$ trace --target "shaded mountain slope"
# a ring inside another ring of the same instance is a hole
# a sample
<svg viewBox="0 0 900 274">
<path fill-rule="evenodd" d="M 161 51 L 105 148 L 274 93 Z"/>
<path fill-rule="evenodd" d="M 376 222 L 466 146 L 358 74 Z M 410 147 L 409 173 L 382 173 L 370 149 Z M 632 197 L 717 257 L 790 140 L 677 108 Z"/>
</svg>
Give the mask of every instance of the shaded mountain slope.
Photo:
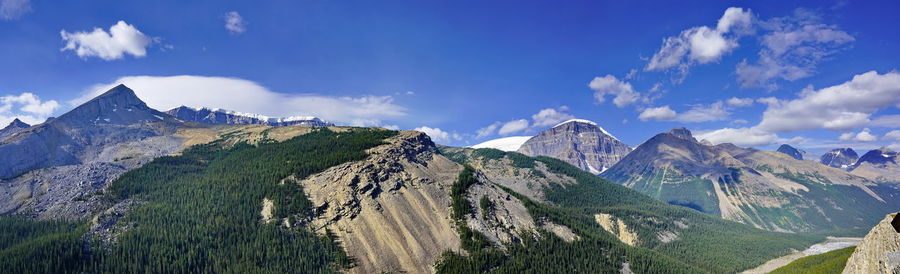
<svg viewBox="0 0 900 274">
<path fill-rule="evenodd" d="M 699 142 L 683 129 L 677 129 L 670 132 L 656 135 L 637 148 L 609 170 L 602 174 L 604 177 L 669 203 L 688 207 L 713 215 L 774 231 L 854 231 L 858 233 L 876 221 L 879 216 L 899 206 L 900 202 L 896 198 L 900 190 L 894 185 L 880 184 L 838 169 L 827 168 L 815 162 L 798 160 L 779 152 L 740 148 L 730 144 L 708 145 Z"/>
</svg>

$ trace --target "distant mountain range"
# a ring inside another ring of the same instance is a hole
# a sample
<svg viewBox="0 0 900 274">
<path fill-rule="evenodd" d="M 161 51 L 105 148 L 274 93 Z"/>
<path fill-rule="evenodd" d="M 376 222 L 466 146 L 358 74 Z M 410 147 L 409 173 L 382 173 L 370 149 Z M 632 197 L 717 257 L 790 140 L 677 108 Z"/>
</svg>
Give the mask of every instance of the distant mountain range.
<svg viewBox="0 0 900 274">
<path fill-rule="evenodd" d="M 639 146 L 601 176 L 637 190 L 671 204 L 683 205 L 710 214 L 775 231 L 814 231 L 856 229 L 866 228 L 883 215 L 900 206 L 900 184 L 880 183 L 814 162 L 799 160 L 783 153 L 738 147 L 730 144 L 710 145 L 699 142 L 685 129 L 680 128 L 655 136 Z"/>
<path fill-rule="evenodd" d="M 834 149 L 827 152 L 821 156 L 820 161 L 823 164 L 832 167 L 845 169 L 849 169 L 855 164 L 859 157 L 855 151 L 851 148 L 837 148 L 839 149 Z"/>
<path fill-rule="evenodd" d="M 559 156 L 580 166 L 547 157 L 532 157 L 490 149 L 438 148 L 425 133 L 371 128 L 288 126 L 268 126 L 272 119 L 211 110 L 183 119 L 148 107 L 131 89 L 120 85 L 55 119 L 32 127 L 16 121 L 1 131 L 6 136 L 0 143 L 0 238 L 12 240 L 0 243 L 0 267 L 12 273 L 47 272 L 182 272 L 190 269 L 217 272 L 240 269 L 250 272 L 350 272 L 354 273 L 417 272 L 460 273 L 475 269 L 513 272 L 521 270 L 523 260 L 534 264 L 526 269 L 544 273 L 562 269 L 590 273 L 628 272 L 719 273 L 737 272 L 816 241 L 817 237 L 768 232 L 662 202 L 582 170 L 605 169 L 631 150 L 593 122 L 579 120 L 565 122 L 527 141 L 522 147 L 534 154 Z M 278 124 L 297 121 L 283 118 Z M 673 134 L 685 138 L 687 131 Z"/>
<path fill-rule="evenodd" d="M 776 151 L 781 152 L 798 160 L 804 160 L 804 152 L 786 144 L 782 144 Z"/>
<path fill-rule="evenodd" d="M 260 124 L 272 126 L 290 126 L 292 125 L 317 127 L 334 126 L 334 124 L 324 121 L 316 117 L 310 116 L 272 117 L 256 114 L 238 112 L 214 108 L 195 108 L 182 106 L 165 112 L 179 119 L 186 121 L 214 124 Z"/>
</svg>

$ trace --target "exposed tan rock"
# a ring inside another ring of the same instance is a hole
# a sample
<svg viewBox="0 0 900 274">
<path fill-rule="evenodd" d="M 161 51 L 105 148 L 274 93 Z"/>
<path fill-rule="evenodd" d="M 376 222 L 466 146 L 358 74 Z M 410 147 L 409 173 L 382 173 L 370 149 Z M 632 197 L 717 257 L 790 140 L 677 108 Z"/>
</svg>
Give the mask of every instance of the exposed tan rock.
<svg viewBox="0 0 900 274">
<path fill-rule="evenodd" d="M 263 221 L 265 223 L 269 223 L 274 220 L 273 219 L 274 202 L 268 198 L 264 198 L 262 204 L 262 208 L 260 213 Z"/>
<path fill-rule="evenodd" d="M 900 273 L 900 220 L 897 220 L 900 213 L 893 213 L 888 215 L 880 222 L 867 234 L 848 260 L 843 272 L 844 274 L 854 273 Z M 892 222 L 898 222 L 893 225 Z"/>
<path fill-rule="evenodd" d="M 331 230 L 337 236 L 348 254 L 357 260 L 357 266 L 348 271 L 356 273 L 403 272 L 424 273 L 433 272 L 432 265 L 445 250 L 460 251 L 459 238 L 451 224 L 449 189 L 463 167 L 436 153 L 436 148 L 427 136 L 419 132 L 403 132 L 385 140 L 386 144 L 370 149 L 366 160 L 339 165 L 300 181 L 313 204 L 321 214 L 309 225 L 317 231 Z"/>
<path fill-rule="evenodd" d="M 636 246 L 638 243 L 638 238 L 637 234 L 633 231 L 625 224 L 623 220 L 610 214 L 600 213 L 595 215 L 595 221 L 603 227 L 607 231 L 616 236 L 622 242 L 631 246 Z"/>
</svg>

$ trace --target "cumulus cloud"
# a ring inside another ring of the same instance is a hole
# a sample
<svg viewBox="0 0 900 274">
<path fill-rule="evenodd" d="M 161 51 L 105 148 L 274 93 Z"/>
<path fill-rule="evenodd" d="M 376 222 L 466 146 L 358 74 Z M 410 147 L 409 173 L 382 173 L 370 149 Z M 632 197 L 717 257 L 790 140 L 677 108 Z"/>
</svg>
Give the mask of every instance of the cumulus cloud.
<svg viewBox="0 0 900 274">
<path fill-rule="evenodd" d="M 253 81 L 236 78 L 181 75 L 179 76 L 131 76 L 119 78 L 111 83 L 94 85 L 87 90 L 80 98 L 70 101 L 73 106 L 84 102 L 121 83 L 133 89 L 140 98 L 153 108 L 165 110 L 184 105 L 194 107 L 215 107 L 244 112 L 249 112 L 272 116 L 312 115 L 337 123 L 358 126 L 381 126 L 383 120 L 399 118 L 406 115 L 406 108 L 395 104 L 392 96 L 379 96 L 369 95 L 357 97 L 338 97 L 315 94 L 293 94 L 274 92 Z"/>
<path fill-rule="evenodd" d="M 708 105 L 694 105 L 688 110 L 682 113 L 678 113 L 667 106 L 646 109 L 640 114 L 638 118 L 643 121 L 651 120 L 664 121 L 675 121 L 687 123 L 692 123 L 714 121 L 725 120 L 730 114 L 722 101 L 718 101 Z"/>
<path fill-rule="evenodd" d="M 779 138 L 776 134 L 753 127 L 743 127 L 741 128 L 727 128 L 705 131 L 695 131 L 695 137 L 700 140 L 706 139 L 714 144 L 731 143 L 740 146 L 763 146 L 772 144 L 779 140 Z"/>
<path fill-rule="evenodd" d="M 638 118 L 642 121 L 653 120 L 669 121 L 675 119 L 677 113 L 668 106 L 661 106 L 663 107 L 648 108 L 641 112 Z"/>
<path fill-rule="evenodd" d="M 529 121 L 525 119 L 519 119 L 517 120 L 513 120 L 505 123 L 498 129 L 498 134 L 503 135 L 508 135 L 514 133 L 519 132 L 528 128 L 529 126 Z"/>
<path fill-rule="evenodd" d="M 481 128 L 476 131 L 476 138 L 480 139 L 494 134 L 496 131 L 502 124 L 501 122 L 494 122 L 494 123 L 485 127 Z"/>
<path fill-rule="evenodd" d="M 229 31 L 232 34 L 240 34 L 246 32 L 246 22 L 240 14 L 236 11 L 230 11 L 224 15 L 225 21 L 225 29 Z"/>
<path fill-rule="evenodd" d="M 818 15 L 804 9 L 797 9 L 794 15 L 789 17 L 774 18 L 759 25 L 770 32 L 761 37 L 762 48 L 758 54 L 759 58 L 754 64 L 744 60 L 735 68 L 739 83 L 745 88 L 754 87 L 765 87 L 771 90 L 778 88 L 772 80 L 779 79 L 791 81 L 808 77 L 814 74 L 818 64 L 835 53 L 844 45 L 854 41 L 854 37 L 843 31 L 839 30 L 837 26 L 823 24 Z"/>
<path fill-rule="evenodd" d="M 532 120 L 530 123 L 527 119 L 517 119 L 504 123 L 498 121 L 477 130 L 476 133 L 475 138 L 479 139 L 487 137 L 497 133 L 501 135 L 507 135 L 513 133 L 522 131 L 531 128 L 537 128 L 551 126 L 555 125 L 563 121 L 576 118 L 576 117 L 566 112 L 570 109 L 566 106 L 562 106 L 557 108 L 548 108 L 539 110 L 537 113 L 531 116 Z"/>
<path fill-rule="evenodd" d="M 884 135 L 884 139 L 899 141 L 900 141 L 900 130 L 892 130 Z"/>
<path fill-rule="evenodd" d="M 112 60 L 121 59 L 127 54 L 137 57 L 144 57 L 147 53 L 146 49 L 153 43 L 154 39 L 145 35 L 132 25 L 130 25 L 123 21 L 118 21 L 116 24 L 110 27 L 108 32 L 100 28 L 96 28 L 90 32 L 68 32 L 62 29 L 60 33 L 62 40 L 66 42 L 66 46 L 61 51 L 73 50 L 80 58 L 97 57 L 107 61 Z"/>
<path fill-rule="evenodd" d="M 462 140 L 459 134 L 447 132 L 439 128 L 432 128 L 427 126 L 424 126 L 413 129 L 422 132 L 429 136 L 435 143 L 448 144 L 454 141 Z"/>
<path fill-rule="evenodd" d="M 869 124 L 872 126 L 882 127 L 895 128 L 900 128 L 900 115 L 884 115 L 876 118 Z"/>
<path fill-rule="evenodd" d="M 563 112 L 568 108 L 564 106 L 559 108 L 559 110 L 551 108 L 544 109 L 540 110 L 537 114 L 532 115 L 533 127 L 537 127 L 552 126 L 564 121 L 575 118 L 576 116 Z"/>
<path fill-rule="evenodd" d="M 734 106 L 737 107 L 744 107 L 751 106 L 755 101 L 754 99 L 750 98 L 744 98 L 732 97 L 726 101 L 728 105 Z"/>
<path fill-rule="evenodd" d="M 611 75 L 607 75 L 603 77 L 595 77 L 588 85 L 594 92 L 594 97 L 597 103 L 601 103 L 605 101 L 608 94 L 614 96 L 613 103 L 618 107 L 623 107 L 636 102 L 640 97 L 640 93 L 636 92 L 630 83 L 622 81 Z"/>
<path fill-rule="evenodd" d="M 33 125 L 42 122 L 59 108 L 59 104 L 56 100 L 43 101 L 35 94 L 26 92 L 18 95 L 8 95 L 0 97 L 0 128 L 4 127 L 16 118 Z"/>
<path fill-rule="evenodd" d="M 877 140 L 877 136 L 871 134 L 870 128 L 864 128 L 863 130 L 857 133 L 851 132 L 844 133 L 840 135 L 838 139 L 842 141 L 848 141 L 869 142 Z"/>
<path fill-rule="evenodd" d="M 12 20 L 17 19 L 23 15 L 31 10 L 30 0 L 0 0 L 0 19 L 7 20 Z"/>
<path fill-rule="evenodd" d="M 875 71 L 871 71 L 855 76 L 848 82 L 814 91 L 803 92 L 798 99 L 790 100 L 772 100 L 763 115 L 763 119 L 758 126 L 764 130 L 775 132 L 787 132 L 817 129 L 846 130 L 868 125 L 872 114 L 881 109 L 900 105 L 900 72 L 892 71 L 881 75 Z"/>
<path fill-rule="evenodd" d="M 679 68 L 682 74 L 686 74 L 688 68 L 695 64 L 702 64 L 717 61 L 724 55 L 729 53 L 739 46 L 737 39 L 747 33 L 752 24 L 754 17 L 749 9 L 730 7 L 724 12 L 715 29 L 705 26 L 695 27 L 682 31 L 679 35 L 665 38 L 661 47 L 651 58 L 644 70 L 649 71 L 656 71 Z"/>
</svg>

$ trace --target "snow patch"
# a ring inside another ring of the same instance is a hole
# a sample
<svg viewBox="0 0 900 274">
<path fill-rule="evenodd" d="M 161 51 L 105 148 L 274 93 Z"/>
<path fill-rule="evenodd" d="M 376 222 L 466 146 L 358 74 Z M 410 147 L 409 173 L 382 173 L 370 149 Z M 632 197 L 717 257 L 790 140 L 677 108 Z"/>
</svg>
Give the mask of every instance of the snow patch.
<svg viewBox="0 0 900 274">
<path fill-rule="evenodd" d="M 492 148 L 501 150 L 506 151 L 516 151 L 527 141 L 533 137 L 529 136 L 512 136 L 510 137 L 500 138 L 487 141 L 469 147 L 472 148 Z"/>
<path fill-rule="evenodd" d="M 573 122 L 584 123 L 592 125 L 598 128 L 600 131 L 618 141 L 619 139 L 617 138 L 607 131 L 605 129 L 595 122 L 589 120 L 581 119 L 571 119 L 566 121 L 565 121 L 554 126 L 553 128 L 555 128 L 565 124 Z"/>
</svg>

